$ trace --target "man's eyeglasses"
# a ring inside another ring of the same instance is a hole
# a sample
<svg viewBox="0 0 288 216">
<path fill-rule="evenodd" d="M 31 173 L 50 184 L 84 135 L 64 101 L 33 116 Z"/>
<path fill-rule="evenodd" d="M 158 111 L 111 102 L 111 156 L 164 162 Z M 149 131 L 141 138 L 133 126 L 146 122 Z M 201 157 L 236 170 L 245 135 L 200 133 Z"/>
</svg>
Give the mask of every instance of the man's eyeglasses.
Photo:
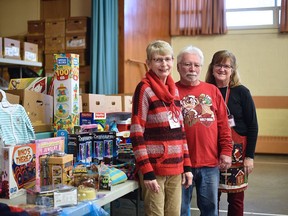
<svg viewBox="0 0 288 216">
<path fill-rule="evenodd" d="M 228 70 L 232 68 L 232 66 L 224 64 L 216 64 L 214 65 L 215 69 L 217 69 L 218 70 L 222 68 L 222 67 L 226 70 Z"/>
<path fill-rule="evenodd" d="M 194 68 L 198 69 L 203 65 L 196 63 L 180 63 L 183 67 L 188 68 L 192 68 L 193 65 L 194 67 Z"/>
<path fill-rule="evenodd" d="M 174 58 L 172 57 L 167 57 L 165 58 L 153 58 L 153 61 L 158 64 L 160 64 L 164 62 L 164 61 L 168 63 L 172 62 Z"/>
</svg>

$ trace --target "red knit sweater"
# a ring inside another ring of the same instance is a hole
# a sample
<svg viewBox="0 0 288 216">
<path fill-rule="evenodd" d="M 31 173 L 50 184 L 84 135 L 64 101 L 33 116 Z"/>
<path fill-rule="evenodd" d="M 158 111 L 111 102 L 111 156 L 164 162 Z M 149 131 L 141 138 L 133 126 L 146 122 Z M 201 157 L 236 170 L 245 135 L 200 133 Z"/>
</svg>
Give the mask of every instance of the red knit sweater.
<svg viewBox="0 0 288 216">
<path fill-rule="evenodd" d="M 179 119 L 181 127 L 173 129 L 170 128 L 167 115 L 167 111 L 169 108 L 169 104 L 163 102 L 156 96 L 149 83 L 141 81 L 138 85 L 134 93 L 133 99 L 132 118 L 130 133 L 137 167 L 144 176 L 144 179 L 155 179 L 155 175 L 165 176 L 182 174 L 184 171 L 191 171 L 191 165 L 184 129 L 183 118 L 180 111 L 180 114 Z M 176 107 L 180 110 L 180 102 L 178 90 L 176 89 L 174 101 Z"/>
<path fill-rule="evenodd" d="M 232 143 L 230 127 L 229 127 L 226 107 L 222 96 L 219 90 L 216 86 L 201 81 L 198 86 L 183 86 L 179 81 L 176 84 L 180 93 L 180 97 L 182 101 L 183 113 L 190 157 L 193 168 L 206 167 L 214 167 L 218 166 L 219 155 L 224 155 L 231 156 L 232 152 Z"/>
</svg>

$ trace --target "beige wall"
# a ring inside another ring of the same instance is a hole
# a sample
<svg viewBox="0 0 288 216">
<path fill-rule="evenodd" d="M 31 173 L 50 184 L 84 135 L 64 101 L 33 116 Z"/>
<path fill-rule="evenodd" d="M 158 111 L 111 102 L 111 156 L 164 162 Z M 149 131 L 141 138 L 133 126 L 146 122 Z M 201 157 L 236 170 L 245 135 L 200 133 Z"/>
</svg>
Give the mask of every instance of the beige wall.
<svg viewBox="0 0 288 216">
<path fill-rule="evenodd" d="M 176 55 L 184 46 L 191 44 L 198 47 L 204 52 L 205 62 L 202 72 L 202 80 L 204 80 L 208 65 L 210 62 L 213 54 L 217 51 L 223 49 L 227 49 L 233 52 L 236 56 L 238 63 L 238 70 L 239 70 L 242 82 L 249 87 L 253 95 L 262 96 L 288 96 L 288 86 L 287 82 L 288 78 L 288 34 L 284 35 L 278 34 L 276 30 L 269 30 L 253 31 L 232 31 L 228 34 L 223 36 L 182 37 L 172 37 L 172 43 Z M 176 67 L 174 67 L 173 77 L 177 80 L 179 75 L 176 71 Z"/>
<path fill-rule="evenodd" d="M 2 37 L 17 36 L 22 36 L 26 34 L 27 32 L 27 21 L 30 20 L 36 20 L 40 19 L 40 0 L 0 0 L 0 36 Z"/>
<path fill-rule="evenodd" d="M 253 96 L 288 96 L 288 86 L 287 82 L 288 78 L 288 34 L 284 35 L 279 35 L 276 29 L 267 29 L 265 30 L 231 31 L 226 35 L 222 36 L 172 37 L 172 44 L 176 55 L 185 46 L 191 44 L 200 48 L 203 52 L 205 57 L 203 71 L 202 69 L 201 79 L 204 80 L 207 69 L 213 55 L 217 50 L 227 49 L 233 52 L 236 56 L 238 63 L 238 68 L 241 78 L 243 84 L 249 88 Z M 288 136 L 288 109 L 257 109 L 257 112 L 259 124 L 259 135 L 266 136 Z M 175 65 L 173 75 L 175 81 L 179 80 L 179 76 Z"/>
<path fill-rule="evenodd" d="M 0 37 L 18 36 L 22 36 L 27 34 L 27 20 L 40 20 L 40 0 L 0 0 Z M 71 16 L 91 16 L 91 0 L 71 0 Z"/>
<path fill-rule="evenodd" d="M 91 17 L 91 0 L 71 0 L 71 16 L 84 16 Z"/>
</svg>

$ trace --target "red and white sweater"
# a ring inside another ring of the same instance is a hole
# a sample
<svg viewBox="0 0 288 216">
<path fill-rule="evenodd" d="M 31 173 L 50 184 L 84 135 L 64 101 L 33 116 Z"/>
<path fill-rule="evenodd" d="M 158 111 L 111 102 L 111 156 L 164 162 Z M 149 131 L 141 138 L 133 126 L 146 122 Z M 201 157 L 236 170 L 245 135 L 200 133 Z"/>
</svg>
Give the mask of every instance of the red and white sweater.
<svg viewBox="0 0 288 216">
<path fill-rule="evenodd" d="M 137 86 L 133 97 L 132 120 L 130 132 L 131 132 L 130 136 L 132 141 L 133 149 L 136 161 L 136 165 L 143 175 L 145 180 L 150 180 L 155 179 L 155 175 L 165 176 L 176 175 L 180 174 L 184 172 L 191 171 L 191 165 L 183 123 L 183 118 L 181 112 L 179 116 L 180 128 L 171 129 L 169 123 L 167 113 L 170 105 L 160 100 L 147 82 L 142 81 Z M 176 89 L 174 101 L 177 108 L 181 110 L 179 95 L 178 90 Z"/>
</svg>

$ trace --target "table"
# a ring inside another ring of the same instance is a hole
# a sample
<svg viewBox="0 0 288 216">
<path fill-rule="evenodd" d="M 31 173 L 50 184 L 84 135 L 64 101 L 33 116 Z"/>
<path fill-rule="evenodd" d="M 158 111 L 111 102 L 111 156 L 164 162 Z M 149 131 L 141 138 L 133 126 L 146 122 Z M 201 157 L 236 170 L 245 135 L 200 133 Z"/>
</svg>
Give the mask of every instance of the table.
<svg viewBox="0 0 288 216">
<path fill-rule="evenodd" d="M 107 204 L 111 204 L 115 200 L 119 198 L 127 196 L 126 198 L 131 199 L 131 198 L 135 199 L 136 215 L 138 216 L 140 215 L 139 211 L 140 195 L 138 187 L 139 187 L 138 182 L 133 180 L 127 180 L 126 182 L 116 185 L 112 186 L 112 187 L 111 191 L 103 191 L 105 190 L 98 191 L 97 196 L 102 198 L 100 198 L 89 202 L 78 202 L 80 203 L 76 206 L 68 207 L 63 208 L 63 211 L 61 215 L 66 216 L 66 215 L 73 216 L 78 216 L 85 215 L 90 213 L 93 206 L 94 205 L 99 208 Z M 26 194 L 25 194 L 18 197 L 11 199 L 0 199 L 0 202 L 5 203 L 11 205 L 26 204 Z M 110 215 L 112 216 L 113 214 L 113 209 L 112 205 L 110 205 Z M 132 197 L 131 196 L 127 195 L 132 195 Z"/>
</svg>

